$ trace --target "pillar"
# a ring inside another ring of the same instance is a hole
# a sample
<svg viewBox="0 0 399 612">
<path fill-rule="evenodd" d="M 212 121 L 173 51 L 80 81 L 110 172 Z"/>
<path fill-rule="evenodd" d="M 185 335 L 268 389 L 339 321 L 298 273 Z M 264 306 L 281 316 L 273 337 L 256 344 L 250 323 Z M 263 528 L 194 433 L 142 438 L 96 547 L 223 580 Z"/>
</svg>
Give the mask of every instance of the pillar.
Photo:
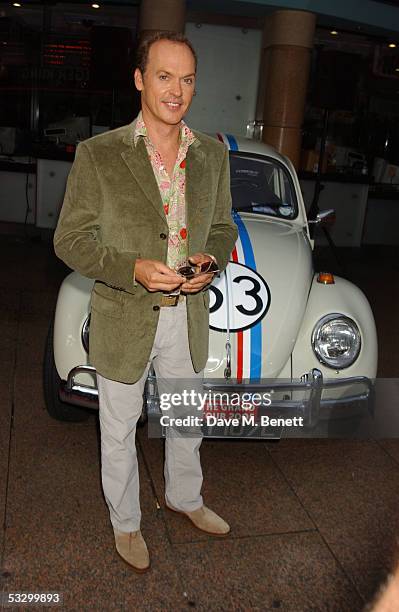
<svg viewBox="0 0 399 612">
<path fill-rule="evenodd" d="M 264 35 L 264 50 L 261 64 L 264 73 L 259 90 L 263 105 L 263 140 L 291 159 L 296 169 L 299 164 L 301 145 L 301 132 L 304 114 L 311 58 L 316 20 L 316 16 L 312 13 L 301 11 L 279 10 L 266 19 Z"/>
<path fill-rule="evenodd" d="M 144 37 L 154 31 L 167 30 L 177 32 L 183 32 L 185 27 L 186 7 L 185 0 L 141 0 L 139 24 L 140 32 L 140 37 Z"/>
</svg>

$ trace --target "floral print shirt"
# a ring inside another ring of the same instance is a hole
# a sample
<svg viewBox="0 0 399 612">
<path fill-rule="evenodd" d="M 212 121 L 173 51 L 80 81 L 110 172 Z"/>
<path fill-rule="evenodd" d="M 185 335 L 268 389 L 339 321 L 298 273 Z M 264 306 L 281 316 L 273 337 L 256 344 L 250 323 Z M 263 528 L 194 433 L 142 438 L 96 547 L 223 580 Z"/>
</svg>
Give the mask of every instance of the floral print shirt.
<svg viewBox="0 0 399 612">
<path fill-rule="evenodd" d="M 187 239 L 186 214 L 185 196 L 186 158 L 188 148 L 196 139 L 193 133 L 182 120 L 180 127 L 180 145 L 172 176 L 168 175 L 160 154 L 150 140 L 147 131 L 141 111 L 137 119 L 134 135 L 134 144 L 136 145 L 139 137 L 143 137 L 162 199 L 163 206 L 169 229 L 167 264 L 171 269 L 177 269 L 180 265 L 184 265 L 188 258 Z"/>
</svg>

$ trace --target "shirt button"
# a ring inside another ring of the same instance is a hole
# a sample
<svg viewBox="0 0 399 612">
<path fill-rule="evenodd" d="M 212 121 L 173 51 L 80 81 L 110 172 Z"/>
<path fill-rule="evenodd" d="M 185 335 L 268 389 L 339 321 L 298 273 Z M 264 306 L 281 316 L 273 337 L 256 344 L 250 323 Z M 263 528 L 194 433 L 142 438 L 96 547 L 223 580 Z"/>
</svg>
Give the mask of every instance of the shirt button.
<svg viewBox="0 0 399 612">
<path fill-rule="evenodd" d="M 160 233 L 160 238 L 163 240 L 165 240 L 167 237 L 165 233 Z"/>
<path fill-rule="evenodd" d="M 158 311 L 160 310 L 160 306 L 156 305 L 154 306 L 153 307 L 153 311 Z"/>
</svg>

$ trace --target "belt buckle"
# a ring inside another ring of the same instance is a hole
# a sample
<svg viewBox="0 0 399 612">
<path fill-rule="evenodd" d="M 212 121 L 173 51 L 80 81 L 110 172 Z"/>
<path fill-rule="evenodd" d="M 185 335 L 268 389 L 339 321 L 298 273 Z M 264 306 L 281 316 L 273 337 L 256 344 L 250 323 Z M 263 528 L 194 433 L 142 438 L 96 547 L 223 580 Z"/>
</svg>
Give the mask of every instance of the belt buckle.
<svg viewBox="0 0 399 612">
<path fill-rule="evenodd" d="M 177 295 L 163 295 L 161 298 L 161 307 L 165 306 L 168 307 L 176 307 L 179 301 L 179 294 L 175 294 Z"/>
</svg>

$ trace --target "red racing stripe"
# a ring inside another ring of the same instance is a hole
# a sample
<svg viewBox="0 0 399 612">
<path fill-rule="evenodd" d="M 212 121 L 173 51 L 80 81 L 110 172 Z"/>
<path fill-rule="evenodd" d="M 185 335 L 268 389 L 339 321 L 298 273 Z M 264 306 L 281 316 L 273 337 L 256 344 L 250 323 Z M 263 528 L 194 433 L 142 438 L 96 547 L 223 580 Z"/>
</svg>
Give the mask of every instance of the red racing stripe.
<svg viewBox="0 0 399 612">
<path fill-rule="evenodd" d="M 237 334 L 237 375 L 236 375 L 238 384 L 242 382 L 243 372 L 243 331 L 238 331 Z M 238 259 L 237 250 L 235 246 L 232 252 L 232 258 L 234 262 L 238 263 Z"/>
</svg>

